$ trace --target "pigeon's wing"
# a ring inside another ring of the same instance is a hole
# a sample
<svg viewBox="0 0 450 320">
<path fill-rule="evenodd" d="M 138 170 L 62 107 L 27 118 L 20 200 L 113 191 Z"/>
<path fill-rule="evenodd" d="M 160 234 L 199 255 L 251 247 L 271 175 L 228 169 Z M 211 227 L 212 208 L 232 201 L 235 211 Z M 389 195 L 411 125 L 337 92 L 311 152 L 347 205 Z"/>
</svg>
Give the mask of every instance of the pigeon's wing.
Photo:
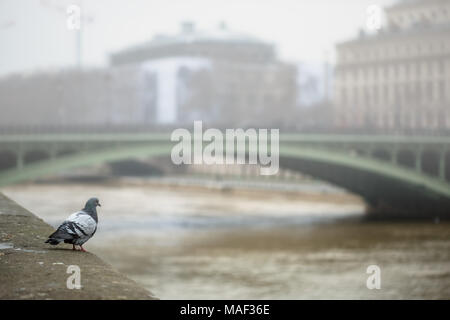
<svg viewBox="0 0 450 320">
<path fill-rule="evenodd" d="M 72 224 L 65 221 L 58 228 L 55 232 L 51 234 L 46 242 L 46 243 L 57 244 L 62 241 L 69 241 L 80 238 L 72 225 Z"/>
<path fill-rule="evenodd" d="M 79 211 L 69 216 L 64 223 L 71 229 L 72 233 L 74 232 L 80 237 L 91 237 L 95 233 L 97 226 L 96 222 L 90 215 L 83 211 Z"/>
<path fill-rule="evenodd" d="M 51 234 L 46 242 L 55 245 L 62 241 L 66 243 L 71 243 L 77 245 L 81 245 L 91 238 L 95 232 L 97 228 L 97 224 L 95 220 L 87 213 L 83 211 L 79 211 L 69 216 L 58 228 L 53 234 Z"/>
</svg>

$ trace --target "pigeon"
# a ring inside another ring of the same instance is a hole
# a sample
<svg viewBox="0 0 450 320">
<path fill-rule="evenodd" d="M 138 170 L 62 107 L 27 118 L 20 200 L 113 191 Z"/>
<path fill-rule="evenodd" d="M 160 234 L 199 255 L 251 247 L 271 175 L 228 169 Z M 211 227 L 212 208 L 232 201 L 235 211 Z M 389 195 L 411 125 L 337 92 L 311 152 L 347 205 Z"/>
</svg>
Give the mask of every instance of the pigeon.
<svg viewBox="0 0 450 320">
<path fill-rule="evenodd" d="M 98 217 L 96 207 L 101 206 L 97 198 L 90 198 L 86 203 L 84 208 L 80 211 L 76 212 L 71 215 L 60 225 L 56 231 L 49 236 L 45 243 L 48 243 L 52 245 L 56 245 L 63 241 L 65 243 L 69 243 L 73 245 L 73 250 L 77 250 L 75 246 L 78 245 L 83 252 L 88 252 L 81 246 L 86 242 L 94 235 L 97 229 Z"/>
</svg>

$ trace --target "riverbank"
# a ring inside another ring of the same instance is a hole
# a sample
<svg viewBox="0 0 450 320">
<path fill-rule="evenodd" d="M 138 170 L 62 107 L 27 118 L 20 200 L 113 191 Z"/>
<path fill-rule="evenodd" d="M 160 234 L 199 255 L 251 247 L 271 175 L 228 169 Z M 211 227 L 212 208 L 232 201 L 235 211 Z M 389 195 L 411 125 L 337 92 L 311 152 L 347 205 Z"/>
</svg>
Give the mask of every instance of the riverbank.
<svg viewBox="0 0 450 320">
<path fill-rule="evenodd" d="M 151 293 L 115 270 L 95 255 L 78 251 L 72 251 L 70 245 L 61 245 L 54 247 L 43 243 L 48 235 L 55 230 L 39 218 L 10 199 L 0 193 L 0 299 L 84 299 L 88 300 L 99 299 L 156 299 Z M 81 289 L 67 289 L 67 280 L 72 274 L 67 273 L 67 268 L 72 265 L 79 266 L 80 270 Z"/>
</svg>

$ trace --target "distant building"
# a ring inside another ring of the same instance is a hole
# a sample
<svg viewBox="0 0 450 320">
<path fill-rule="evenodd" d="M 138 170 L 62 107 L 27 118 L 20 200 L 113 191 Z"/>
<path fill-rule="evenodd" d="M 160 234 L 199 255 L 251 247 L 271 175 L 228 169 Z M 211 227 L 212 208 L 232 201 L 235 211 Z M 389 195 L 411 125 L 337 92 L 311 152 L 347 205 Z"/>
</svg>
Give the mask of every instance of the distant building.
<svg viewBox="0 0 450 320">
<path fill-rule="evenodd" d="M 125 49 L 110 56 L 110 62 L 112 66 L 125 65 L 141 63 L 151 60 L 179 57 L 196 57 L 207 58 L 213 60 L 224 60 L 243 63 L 270 63 L 276 61 L 276 56 L 274 48 L 272 44 L 266 43 L 254 37 L 244 34 L 230 31 L 223 22 L 217 30 L 206 31 L 198 30 L 192 22 L 186 22 L 181 24 L 181 29 L 178 34 L 168 35 L 156 35 L 148 42 Z"/>
<path fill-rule="evenodd" d="M 242 34 L 231 32 L 223 24 L 218 30 L 207 32 L 196 30 L 193 24 L 185 23 L 179 34 L 156 37 L 147 43 L 112 54 L 110 67 L 86 70 L 66 70 L 26 75 L 15 75 L 0 79 L 0 126 L 29 125 L 37 126 L 112 125 L 154 125 L 191 124 L 195 120 L 203 120 L 206 124 L 237 127 L 274 125 L 278 127 L 292 120 L 292 111 L 296 103 L 296 66 L 278 61 L 273 45 Z"/>
<path fill-rule="evenodd" d="M 24 125 L 44 127 L 48 126 L 63 127 L 84 125 L 88 126 L 103 125 L 131 125 L 149 123 L 153 117 L 143 106 L 142 102 L 145 98 L 150 99 L 149 95 L 145 90 L 142 76 L 137 68 L 123 67 L 115 68 L 83 70 L 66 70 L 26 75 L 13 75 L 0 79 L 0 107 L 1 111 L 0 126 L 20 126 Z M 155 79 L 147 78 L 147 87 Z"/>
<path fill-rule="evenodd" d="M 156 79 L 155 86 L 146 89 L 157 93 L 157 98 L 148 104 L 148 109 L 157 110 L 155 121 L 163 123 L 191 122 L 198 119 L 217 124 L 241 126 L 274 124 L 279 125 L 292 120 L 289 115 L 296 103 L 296 66 L 278 61 L 273 45 L 252 37 L 228 30 L 224 24 L 214 31 L 198 31 L 192 23 L 184 23 L 179 34 L 156 36 L 149 42 L 112 54 L 110 61 L 112 66 L 135 66 Z"/>
<path fill-rule="evenodd" d="M 351 129 L 372 129 L 381 131 L 394 130 L 409 131 L 432 130 L 450 130 L 450 0 L 404 0 L 386 9 L 387 27 L 374 35 L 366 35 L 362 32 L 360 37 L 337 45 L 337 63 L 334 82 L 334 123 L 338 128 Z"/>
</svg>

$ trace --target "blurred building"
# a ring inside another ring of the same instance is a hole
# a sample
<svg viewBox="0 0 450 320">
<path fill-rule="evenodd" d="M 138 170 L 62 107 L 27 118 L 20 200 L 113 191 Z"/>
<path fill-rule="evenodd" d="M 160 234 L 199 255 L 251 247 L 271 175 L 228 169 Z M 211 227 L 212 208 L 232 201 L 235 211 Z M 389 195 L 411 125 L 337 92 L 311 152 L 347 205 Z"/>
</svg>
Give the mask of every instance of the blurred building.
<svg viewBox="0 0 450 320">
<path fill-rule="evenodd" d="M 296 102 L 296 67 L 279 61 L 276 56 L 274 46 L 249 36 L 229 31 L 223 24 L 216 30 L 207 32 L 198 30 L 190 23 L 185 23 L 178 34 L 165 36 L 161 35 L 142 45 L 129 48 L 111 55 L 111 65 L 106 68 L 83 70 L 62 70 L 51 72 L 15 75 L 0 79 L 1 126 L 29 125 L 36 126 L 63 126 L 166 125 L 191 123 L 195 120 L 203 120 L 207 125 L 252 126 L 280 125 L 292 119 L 290 113 Z"/>
<path fill-rule="evenodd" d="M 156 35 L 149 41 L 145 43 L 125 49 L 111 55 L 110 60 L 113 66 L 137 63 L 142 63 L 151 60 L 162 59 L 172 57 L 197 57 L 237 62 L 254 63 L 269 63 L 275 61 L 276 57 L 275 51 L 273 45 L 268 43 L 263 42 L 256 38 L 245 34 L 231 31 L 223 22 L 216 30 L 211 30 L 203 31 L 196 28 L 194 23 L 190 22 L 183 22 L 179 33 L 171 35 Z"/>
<path fill-rule="evenodd" d="M 372 36 L 362 32 L 357 39 L 338 44 L 336 49 L 338 57 L 335 76 L 334 101 L 334 123 L 338 128 L 353 129 L 365 129 L 383 131 L 401 131 L 444 130 L 450 129 L 450 0 L 402 0 L 386 10 L 387 26 Z"/>
<path fill-rule="evenodd" d="M 142 76 L 136 68 L 123 67 L 119 68 L 93 69 L 89 70 L 63 70 L 43 73 L 23 74 L 17 74 L 0 79 L 0 104 L 1 110 L 0 125 L 4 127 L 26 126 L 41 127 L 58 127 L 132 124 L 141 124 L 152 119 L 151 114 L 143 108 L 142 103 L 148 94 L 145 91 Z M 146 79 L 148 85 L 153 79 Z"/>
<path fill-rule="evenodd" d="M 286 122 L 291 121 L 290 114 L 295 106 L 297 97 L 296 66 L 281 62 L 277 58 L 274 46 L 247 35 L 231 31 L 222 23 L 217 30 L 209 31 L 197 30 L 193 23 L 184 23 L 178 35 L 157 35 L 150 41 L 141 45 L 129 48 L 111 55 L 111 63 L 112 67 L 123 66 L 135 66 L 143 70 L 150 77 L 156 78 L 155 86 L 147 89 L 157 93 L 157 99 L 148 102 L 148 109 L 157 111 L 156 120 L 163 123 L 182 123 L 200 119 L 206 122 L 222 125 L 249 126 L 281 125 Z"/>
</svg>

